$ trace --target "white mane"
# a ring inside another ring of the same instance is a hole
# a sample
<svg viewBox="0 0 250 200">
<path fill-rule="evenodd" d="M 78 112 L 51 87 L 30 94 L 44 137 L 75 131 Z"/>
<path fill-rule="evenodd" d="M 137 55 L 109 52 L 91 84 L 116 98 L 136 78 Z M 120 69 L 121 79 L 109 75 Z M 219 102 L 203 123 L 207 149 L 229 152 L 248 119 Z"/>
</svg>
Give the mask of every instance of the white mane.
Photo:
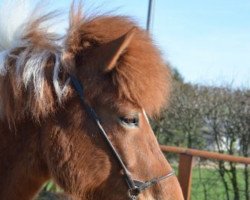
<svg viewBox="0 0 250 200">
<path fill-rule="evenodd" d="M 52 69 L 53 77 L 53 85 L 59 101 L 66 91 L 68 83 L 67 81 L 61 85 L 58 76 L 61 65 L 60 61 L 61 57 L 60 49 L 58 49 L 58 44 L 55 43 L 55 49 L 57 46 L 57 50 L 53 52 L 51 50 L 43 48 L 43 49 L 30 48 L 31 44 L 30 41 L 25 40 L 24 37 L 27 33 L 34 22 L 39 21 L 38 26 L 36 29 L 42 33 L 47 34 L 47 33 L 57 35 L 49 27 L 54 23 L 50 20 L 57 16 L 57 14 L 45 16 L 49 12 L 44 12 L 43 6 L 41 3 L 37 3 L 35 7 L 30 5 L 34 5 L 34 0 L 4 0 L 1 5 L 0 10 L 0 78 L 6 75 L 9 69 L 6 63 L 7 59 L 12 56 L 11 51 L 16 48 L 24 48 L 25 50 L 20 53 L 16 58 L 16 63 L 15 68 L 17 79 L 19 79 L 19 83 L 25 86 L 26 89 L 30 84 L 34 89 L 36 98 L 41 102 L 47 103 L 43 93 L 45 80 L 44 69 L 49 59 L 52 55 L 55 59 L 54 71 Z"/>
</svg>

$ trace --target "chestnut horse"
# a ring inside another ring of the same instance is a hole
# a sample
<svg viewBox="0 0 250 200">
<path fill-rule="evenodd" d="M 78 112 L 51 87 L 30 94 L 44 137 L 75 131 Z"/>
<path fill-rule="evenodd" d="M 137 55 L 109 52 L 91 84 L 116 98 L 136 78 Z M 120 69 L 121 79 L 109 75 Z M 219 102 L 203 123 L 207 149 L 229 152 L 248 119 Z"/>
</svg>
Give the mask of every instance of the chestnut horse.
<svg viewBox="0 0 250 200">
<path fill-rule="evenodd" d="M 51 178 L 65 191 L 64 199 L 107 200 L 121 200 L 132 199 L 183 200 L 182 193 L 176 177 L 171 175 L 172 170 L 161 151 L 147 118 L 156 115 L 165 104 L 170 88 L 170 73 L 163 62 L 157 49 L 153 44 L 148 34 L 128 18 L 120 16 L 100 16 L 89 18 L 84 17 L 80 6 L 73 5 L 70 13 L 69 28 L 63 40 L 49 28 L 50 21 L 58 15 L 54 11 L 40 16 L 38 7 L 28 15 L 25 8 L 16 12 L 14 7 L 9 7 L 2 9 L 0 23 L 0 142 L 0 199 L 7 200 L 26 200 L 34 198 L 44 182 Z M 130 188 L 127 177 L 131 177 L 132 182 L 139 179 L 145 185 L 145 180 L 153 184 L 149 187 L 132 197 L 128 192 Z M 100 129 L 83 104 L 97 114 L 101 127 L 107 132 L 107 140 L 103 136 Z M 84 87 L 84 99 L 79 97 L 81 90 L 77 90 L 72 86 L 70 76 L 74 76 L 76 81 Z M 121 164 L 114 155 L 114 150 L 121 159 Z M 107 141 L 111 143 L 115 150 L 111 149 Z M 11 17 L 6 17 L 2 13 L 7 13 Z M 124 164 L 125 170 L 120 166 Z"/>
</svg>

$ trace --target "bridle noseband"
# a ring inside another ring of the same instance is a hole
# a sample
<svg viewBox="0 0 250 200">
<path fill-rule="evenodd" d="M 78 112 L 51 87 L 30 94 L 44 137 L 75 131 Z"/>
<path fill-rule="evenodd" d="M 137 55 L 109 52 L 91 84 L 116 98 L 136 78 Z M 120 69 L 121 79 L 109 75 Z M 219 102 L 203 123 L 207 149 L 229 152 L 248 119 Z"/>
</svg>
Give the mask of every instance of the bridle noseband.
<svg viewBox="0 0 250 200">
<path fill-rule="evenodd" d="M 80 98 L 80 101 L 82 105 L 91 119 L 94 121 L 98 128 L 105 141 L 108 145 L 113 155 L 116 159 L 123 171 L 125 179 L 129 189 L 128 190 L 128 195 L 131 200 L 136 200 L 141 192 L 155 185 L 159 182 L 172 176 L 176 174 L 172 171 L 163 176 L 157 177 L 145 182 L 136 180 L 133 179 L 129 171 L 125 165 L 119 154 L 116 150 L 112 143 L 109 139 L 106 132 L 100 122 L 99 118 L 93 108 L 88 105 L 84 100 L 84 90 L 82 85 L 75 76 L 71 75 L 70 74 L 70 79 L 73 86 Z"/>
</svg>

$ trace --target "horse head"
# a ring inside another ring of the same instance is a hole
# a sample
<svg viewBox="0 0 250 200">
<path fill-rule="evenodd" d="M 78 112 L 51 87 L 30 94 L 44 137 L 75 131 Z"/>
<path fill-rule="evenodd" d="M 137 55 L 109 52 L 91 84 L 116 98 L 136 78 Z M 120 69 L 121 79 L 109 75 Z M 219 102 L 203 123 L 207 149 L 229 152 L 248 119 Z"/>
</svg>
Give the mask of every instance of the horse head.
<svg viewBox="0 0 250 200">
<path fill-rule="evenodd" d="M 38 28 L 40 23 L 47 19 L 51 15 L 46 15 L 32 22 L 22 37 L 22 45 L 11 50 L 5 59 L 6 72 L 0 79 L 2 101 L 1 106 L 5 105 L 4 111 L 5 117 L 9 123 L 16 122 L 17 130 L 22 137 L 30 137 L 25 144 L 30 156 L 32 167 L 29 176 L 33 173 L 35 177 L 44 176 L 40 181 L 30 178 L 27 184 L 35 184 L 40 187 L 43 181 L 51 176 L 72 199 L 100 199 L 104 200 L 147 199 L 168 200 L 175 199 L 183 199 L 179 184 L 161 150 L 147 118 L 157 115 L 162 107 L 166 104 L 170 89 L 170 73 L 163 61 L 158 50 L 153 43 L 148 34 L 128 18 L 119 16 L 99 16 L 88 19 L 83 16 L 80 9 L 72 8 L 70 15 L 70 23 L 68 31 L 63 42 L 59 46 L 55 36 L 49 34 Z M 32 127 L 25 132 L 22 127 L 25 122 L 25 127 Z M 45 173 L 37 173 L 41 170 Z M 20 145 L 25 143 L 19 141 Z"/>
</svg>

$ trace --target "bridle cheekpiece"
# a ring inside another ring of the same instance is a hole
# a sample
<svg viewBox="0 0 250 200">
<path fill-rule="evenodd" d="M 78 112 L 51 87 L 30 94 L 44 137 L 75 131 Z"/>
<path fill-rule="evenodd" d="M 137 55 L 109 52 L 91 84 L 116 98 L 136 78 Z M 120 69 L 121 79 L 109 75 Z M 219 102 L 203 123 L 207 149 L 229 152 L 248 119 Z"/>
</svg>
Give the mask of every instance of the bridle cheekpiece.
<svg viewBox="0 0 250 200">
<path fill-rule="evenodd" d="M 125 179 L 128 186 L 128 196 L 130 200 L 136 200 L 141 192 L 155 185 L 161 181 L 175 175 L 175 172 L 173 171 L 170 172 L 165 175 L 158 177 L 152 179 L 147 181 L 142 181 L 134 180 L 119 154 L 108 137 L 106 132 L 103 127 L 98 116 L 92 107 L 89 106 L 84 100 L 84 89 L 82 85 L 74 75 L 70 75 L 71 84 L 72 84 L 75 90 L 80 98 L 80 102 L 90 118 L 94 121 L 98 128 L 101 134 L 105 141 L 108 145 L 113 155 L 119 164 L 123 171 L 123 174 Z"/>
</svg>

